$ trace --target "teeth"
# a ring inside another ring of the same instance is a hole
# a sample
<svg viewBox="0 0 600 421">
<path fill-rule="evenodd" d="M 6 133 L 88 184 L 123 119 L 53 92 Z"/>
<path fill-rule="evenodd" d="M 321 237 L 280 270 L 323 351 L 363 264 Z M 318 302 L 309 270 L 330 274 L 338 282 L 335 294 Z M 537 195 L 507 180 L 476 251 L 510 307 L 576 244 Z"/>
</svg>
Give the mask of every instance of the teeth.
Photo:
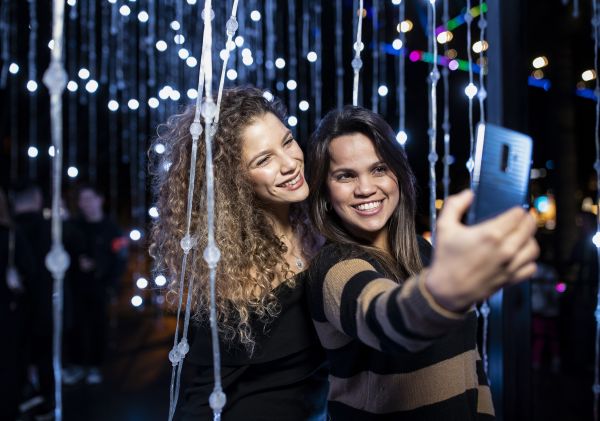
<svg viewBox="0 0 600 421">
<path fill-rule="evenodd" d="M 357 209 L 362 211 L 369 210 L 377 208 L 381 205 L 382 201 L 378 201 L 374 202 L 370 202 L 361 204 L 356 206 Z"/>
<path fill-rule="evenodd" d="M 290 181 L 283 184 L 281 185 L 284 187 L 286 187 L 293 186 L 299 182 L 301 178 L 300 174 L 298 174 L 297 177 Z"/>
</svg>

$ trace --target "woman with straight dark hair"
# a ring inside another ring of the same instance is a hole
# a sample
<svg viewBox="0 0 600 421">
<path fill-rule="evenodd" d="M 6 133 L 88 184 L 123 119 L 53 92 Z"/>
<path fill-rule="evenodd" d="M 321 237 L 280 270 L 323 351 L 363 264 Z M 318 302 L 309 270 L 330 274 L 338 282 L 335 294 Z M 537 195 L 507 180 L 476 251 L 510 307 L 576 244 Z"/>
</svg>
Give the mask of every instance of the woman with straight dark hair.
<svg viewBox="0 0 600 421">
<path fill-rule="evenodd" d="M 311 218 L 316 228 L 326 237 L 327 243 L 312 262 L 309 277 L 309 298 L 311 315 L 330 364 L 329 414 L 332 420 L 376 420 L 399 419 L 422 420 L 455 420 L 494 419 L 494 412 L 490 391 L 476 344 L 477 318 L 472 306 L 505 285 L 522 281 L 534 273 L 538 248 L 534 239 L 535 221 L 521 209 L 513 209 L 489 221 L 470 227 L 461 224 L 460 219 L 472 201 L 472 194 L 467 191 L 448 199 L 438 220 L 435 256 L 427 242 L 415 234 L 415 180 L 403 149 L 396 141 L 392 129 L 379 115 L 360 107 L 347 107 L 327 114 L 311 138 L 308 156 L 309 201 Z"/>
</svg>

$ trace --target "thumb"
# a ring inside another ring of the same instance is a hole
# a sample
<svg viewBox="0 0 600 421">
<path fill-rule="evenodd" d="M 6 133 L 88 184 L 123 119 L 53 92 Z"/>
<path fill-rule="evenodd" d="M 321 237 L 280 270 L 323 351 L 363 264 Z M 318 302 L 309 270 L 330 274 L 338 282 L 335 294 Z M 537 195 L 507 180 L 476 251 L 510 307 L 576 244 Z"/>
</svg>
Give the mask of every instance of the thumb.
<svg viewBox="0 0 600 421">
<path fill-rule="evenodd" d="M 449 196 L 445 203 L 438 219 L 439 223 L 452 222 L 459 222 L 471 204 L 474 196 L 472 190 L 466 189 L 458 194 Z"/>
</svg>

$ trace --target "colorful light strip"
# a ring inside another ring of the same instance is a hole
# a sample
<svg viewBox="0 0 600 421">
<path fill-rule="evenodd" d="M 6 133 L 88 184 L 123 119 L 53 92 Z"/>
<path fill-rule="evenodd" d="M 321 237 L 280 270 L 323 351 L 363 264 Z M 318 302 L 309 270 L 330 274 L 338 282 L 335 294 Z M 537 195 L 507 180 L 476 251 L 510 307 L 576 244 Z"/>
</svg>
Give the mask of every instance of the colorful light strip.
<svg viewBox="0 0 600 421">
<path fill-rule="evenodd" d="M 436 37 L 439 33 L 447 31 L 451 31 L 455 29 L 465 23 L 465 12 L 452 19 L 445 25 L 438 26 L 436 29 Z M 487 3 L 483 3 L 479 6 L 475 6 L 470 9 L 470 13 L 474 19 L 479 16 L 481 12 L 486 13 L 488 9 Z"/>
</svg>

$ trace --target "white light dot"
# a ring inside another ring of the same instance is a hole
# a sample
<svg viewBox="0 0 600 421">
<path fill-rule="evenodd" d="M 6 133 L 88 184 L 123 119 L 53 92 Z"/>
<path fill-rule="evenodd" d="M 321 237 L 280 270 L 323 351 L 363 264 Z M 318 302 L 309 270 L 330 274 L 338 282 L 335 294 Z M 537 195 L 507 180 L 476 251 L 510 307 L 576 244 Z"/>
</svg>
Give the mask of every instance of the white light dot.
<svg viewBox="0 0 600 421">
<path fill-rule="evenodd" d="M 405 131 L 399 131 L 397 135 L 396 134 L 396 139 L 400 144 L 404 146 L 407 141 L 407 135 Z"/>
<path fill-rule="evenodd" d="M 291 116 L 289 117 L 288 118 L 288 123 L 291 127 L 295 127 L 297 125 L 298 121 L 296 117 L 295 116 Z"/>
<path fill-rule="evenodd" d="M 383 85 L 382 85 L 378 87 L 378 94 L 381 96 L 386 96 L 388 94 L 388 90 L 387 86 Z"/>
<path fill-rule="evenodd" d="M 477 93 L 478 89 L 477 88 L 473 83 L 469 83 L 466 87 L 464 91 L 468 98 L 472 99 Z"/>
<path fill-rule="evenodd" d="M 39 153 L 37 148 L 33 146 L 30 146 L 28 149 L 28 156 L 32 158 L 36 158 L 38 156 L 38 152 Z"/>
<path fill-rule="evenodd" d="M 179 30 L 181 26 L 179 22 L 175 20 L 170 23 L 171 30 L 177 31 Z"/>
<path fill-rule="evenodd" d="M 261 19 L 261 15 L 259 11 L 258 10 L 254 10 L 250 13 L 250 17 L 252 21 L 256 22 L 260 20 Z"/>
<path fill-rule="evenodd" d="M 166 150 L 166 149 L 165 145 L 161 143 L 157 143 L 154 147 L 154 151 L 159 154 L 163 154 Z"/>
<path fill-rule="evenodd" d="M 250 49 L 248 48 L 244 48 L 241 53 L 242 55 L 242 57 L 252 56 L 252 53 Z"/>
<path fill-rule="evenodd" d="M 70 92 L 74 92 L 77 91 L 78 87 L 78 85 L 74 80 L 73 82 L 72 80 L 67 83 L 67 88 Z"/>
<path fill-rule="evenodd" d="M 273 94 L 269 91 L 264 91 L 263 93 L 263 97 L 269 101 L 273 101 L 274 99 L 274 98 Z"/>
<path fill-rule="evenodd" d="M 307 60 L 310 62 L 315 62 L 317 59 L 318 58 L 316 52 L 312 51 L 309 51 L 307 55 Z"/>
<path fill-rule="evenodd" d="M 307 101 L 303 100 L 299 102 L 299 108 L 301 111 L 305 111 L 309 109 L 309 103 Z"/>
<path fill-rule="evenodd" d="M 67 175 L 72 178 L 74 178 L 78 176 L 78 170 L 76 167 L 72 166 L 70 167 L 69 167 L 67 171 Z"/>
<path fill-rule="evenodd" d="M 288 80 L 286 84 L 286 87 L 290 90 L 295 90 L 297 87 L 297 82 L 294 80 Z"/>
<path fill-rule="evenodd" d="M 55 43 L 53 39 L 51 39 L 48 43 L 48 47 L 51 51 L 54 47 L 54 45 Z"/>
<path fill-rule="evenodd" d="M 87 79 L 90 77 L 90 73 L 88 69 L 84 68 L 81 68 L 78 72 L 78 76 L 82 79 Z"/>
<path fill-rule="evenodd" d="M 235 42 L 233 41 L 227 41 L 226 43 L 226 47 L 229 51 L 233 51 L 236 47 Z"/>
<path fill-rule="evenodd" d="M 600 232 L 595 232 L 597 233 L 593 236 L 592 240 L 594 244 L 597 248 L 600 248 Z"/>
<path fill-rule="evenodd" d="M 166 50 L 168 46 L 166 42 L 163 40 L 158 40 L 155 45 L 157 50 L 162 52 Z"/>
<path fill-rule="evenodd" d="M 129 16 L 130 12 L 131 14 L 131 9 L 126 5 L 122 5 L 119 9 L 120 14 L 124 16 Z"/>
<path fill-rule="evenodd" d="M 9 71 L 11 74 L 15 74 L 18 73 L 19 69 L 19 66 L 15 63 L 11 63 L 9 67 Z"/>
<path fill-rule="evenodd" d="M 160 98 L 161 99 L 165 100 L 168 99 L 171 92 L 169 89 L 168 91 L 166 87 L 162 89 L 161 89 L 158 94 Z"/>
<path fill-rule="evenodd" d="M 189 56 L 189 52 L 187 49 L 183 48 L 181 48 L 178 52 L 178 56 L 182 59 L 184 60 L 188 58 Z"/>
<path fill-rule="evenodd" d="M 191 99 L 195 99 L 198 97 L 198 93 L 196 89 L 192 88 L 189 88 L 186 93 L 188 98 Z"/>
<path fill-rule="evenodd" d="M 244 65 L 249 66 L 253 64 L 253 60 L 252 56 L 246 56 L 242 58 L 242 61 Z"/>
<path fill-rule="evenodd" d="M 282 58 L 277 58 L 275 61 L 275 66 L 279 69 L 283 69 L 285 67 L 286 63 L 284 59 Z"/>
<path fill-rule="evenodd" d="M 179 100 L 181 96 L 180 92 L 176 90 L 172 90 L 170 93 L 169 98 L 174 101 L 178 101 Z"/>
<path fill-rule="evenodd" d="M 110 111 L 114 111 L 118 110 L 119 106 L 118 102 L 115 100 L 110 100 L 108 103 L 108 108 Z"/>
<path fill-rule="evenodd" d="M 159 213 L 157 208 L 154 206 L 150 208 L 149 208 L 148 212 L 149 216 L 153 218 L 157 218 L 159 217 Z"/>
<path fill-rule="evenodd" d="M 159 105 L 159 101 L 157 98 L 153 97 L 152 97 L 148 99 L 148 105 L 152 108 L 157 108 Z"/>
<path fill-rule="evenodd" d="M 48 148 L 48 153 L 50 157 L 54 157 L 55 155 L 55 148 L 53 145 Z"/>
<path fill-rule="evenodd" d="M 399 39 L 394 39 L 394 41 L 392 43 L 392 47 L 396 50 L 400 50 L 402 48 L 403 44 L 401 40 Z"/>
<path fill-rule="evenodd" d="M 402 3 L 400 2 L 403 0 L 392 0 L 392 4 L 394 5 L 398 5 Z"/>
<path fill-rule="evenodd" d="M 76 4 L 76 0 L 67 0 L 67 4 L 70 6 L 75 6 Z"/>
<path fill-rule="evenodd" d="M 194 5 L 196 4 L 196 0 L 187 0 L 187 3 L 190 5 Z"/>
<path fill-rule="evenodd" d="M 157 286 L 163 286 L 165 285 L 167 281 L 165 276 L 161 275 L 157 275 L 154 281 Z"/>
<path fill-rule="evenodd" d="M 164 171 L 169 171 L 170 168 L 172 164 L 172 163 L 168 161 L 163 163 L 162 167 Z"/>
<path fill-rule="evenodd" d="M 138 14 L 138 20 L 143 23 L 147 22 L 149 18 L 149 16 L 147 12 L 145 11 L 140 11 Z"/>
<path fill-rule="evenodd" d="M 141 289 L 143 289 L 147 287 L 148 286 L 148 282 L 146 278 L 141 277 L 139 278 L 138 278 L 136 282 L 136 286 Z"/>
<path fill-rule="evenodd" d="M 138 101 L 135 99 L 130 99 L 128 102 L 128 107 L 132 110 L 137 110 L 139 107 L 139 101 Z"/>
<path fill-rule="evenodd" d="M 141 232 L 137 229 L 134 229 L 130 231 L 129 236 L 131 240 L 136 241 L 140 240 L 141 236 Z"/>
<path fill-rule="evenodd" d="M 116 0 L 108 0 L 109 3 L 114 4 L 118 1 Z"/>
<path fill-rule="evenodd" d="M 459 64 L 458 61 L 453 59 L 448 64 L 448 68 L 452 71 L 454 71 L 458 69 L 459 68 Z"/>
<path fill-rule="evenodd" d="M 134 307 L 138 307 L 142 305 L 143 301 L 142 297 L 138 296 L 140 295 L 136 295 L 131 298 L 131 303 Z"/>
<path fill-rule="evenodd" d="M 228 69 L 226 73 L 228 79 L 233 81 L 234 80 L 236 79 L 238 75 L 236 70 L 234 69 Z"/>
<path fill-rule="evenodd" d="M 26 86 L 29 92 L 34 92 L 37 90 L 38 86 L 37 82 L 36 82 L 32 80 L 28 81 Z"/>
<path fill-rule="evenodd" d="M 98 82 L 95 80 L 91 79 L 86 83 L 85 88 L 89 93 L 95 93 L 98 88 Z"/>
<path fill-rule="evenodd" d="M 192 68 L 196 66 L 197 64 L 197 60 L 195 57 L 191 56 L 189 56 L 186 60 L 186 64 L 187 66 Z"/>
<path fill-rule="evenodd" d="M 174 37 L 174 42 L 179 45 L 184 43 L 185 41 L 185 37 L 181 34 L 176 34 Z"/>
<path fill-rule="evenodd" d="M 219 54 L 220 59 L 224 61 L 226 60 L 229 55 L 227 50 L 226 49 L 222 49 Z"/>
<path fill-rule="evenodd" d="M 242 47 L 244 43 L 244 38 L 240 35 L 238 35 L 235 39 L 235 45 L 238 47 Z"/>
</svg>

